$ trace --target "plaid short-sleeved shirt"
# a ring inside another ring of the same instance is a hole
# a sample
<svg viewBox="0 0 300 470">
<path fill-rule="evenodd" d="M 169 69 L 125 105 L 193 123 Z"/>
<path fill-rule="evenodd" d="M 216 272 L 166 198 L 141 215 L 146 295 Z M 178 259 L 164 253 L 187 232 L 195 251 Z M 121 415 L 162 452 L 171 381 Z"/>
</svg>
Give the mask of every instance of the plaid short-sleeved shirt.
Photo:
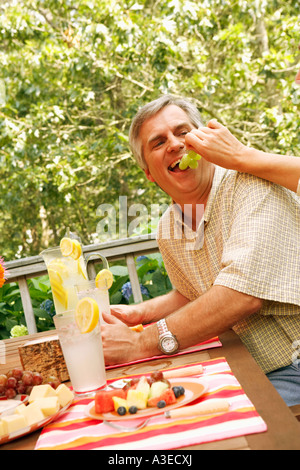
<svg viewBox="0 0 300 470">
<path fill-rule="evenodd" d="M 168 274 L 173 285 L 178 291 L 192 301 L 204 293 L 214 285 L 220 285 L 265 300 L 260 311 L 237 323 L 234 329 L 265 373 L 291 364 L 300 341 L 300 198 L 295 194 L 282 187 L 250 175 L 216 167 L 212 187 L 202 220 L 196 232 L 192 232 L 185 223 L 184 217 L 176 204 L 171 206 L 162 217 L 158 229 L 157 240 Z"/>
</svg>

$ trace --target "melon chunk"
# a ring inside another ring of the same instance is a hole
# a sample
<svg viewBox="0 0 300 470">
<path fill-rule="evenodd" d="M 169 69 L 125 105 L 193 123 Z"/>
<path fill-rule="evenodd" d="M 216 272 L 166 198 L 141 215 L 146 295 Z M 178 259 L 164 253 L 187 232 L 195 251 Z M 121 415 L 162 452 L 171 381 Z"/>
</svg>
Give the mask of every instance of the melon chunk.
<svg viewBox="0 0 300 470">
<path fill-rule="evenodd" d="M 95 412 L 100 414 L 109 412 L 114 411 L 114 406 L 113 397 L 119 397 L 124 399 L 126 398 L 126 394 L 124 390 L 122 389 L 119 389 L 115 390 L 101 390 L 96 393 L 95 400 Z"/>
<path fill-rule="evenodd" d="M 175 395 L 172 389 L 170 388 L 165 389 L 162 394 L 149 399 L 147 403 L 149 407 L 153 407 L 157 406 L 157 403 L 162 400 L 166 402 L 166 406 L 171 405 L 177 402 Z"/>
<path fill-rule="evenodd" d="M 159 381 L 152 383 L 152 384 L 150 388 L 149 399 L 159 396 L 169 387 L 167 383 L 160 381 Z"/>
</svg>

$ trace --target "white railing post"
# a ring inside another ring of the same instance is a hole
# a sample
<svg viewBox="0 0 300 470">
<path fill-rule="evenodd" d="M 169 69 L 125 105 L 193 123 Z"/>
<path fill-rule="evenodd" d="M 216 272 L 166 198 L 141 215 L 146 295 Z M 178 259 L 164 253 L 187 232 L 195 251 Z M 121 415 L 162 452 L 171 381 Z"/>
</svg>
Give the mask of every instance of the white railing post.
<svg viewBox="0 0 300 470">
<path fill-rule="evenodd" d="M 125 258 L 126 260 L 128 271 L 132 289 L 133 297 L 135 303 L 139 303 L 143 301 L 140 285 L 137 272 L 134 258 L 133 254 L 127 254 Z"/>
<path fill-rule="evenodd" d="M 29 334 L 33 334 L 37 333 L 37 328 L 31 300 L 28 285 L 25 277 L 18 277 L 17 280 L 19 286 L 22 303 L 27 327 Z"/>
</svg>

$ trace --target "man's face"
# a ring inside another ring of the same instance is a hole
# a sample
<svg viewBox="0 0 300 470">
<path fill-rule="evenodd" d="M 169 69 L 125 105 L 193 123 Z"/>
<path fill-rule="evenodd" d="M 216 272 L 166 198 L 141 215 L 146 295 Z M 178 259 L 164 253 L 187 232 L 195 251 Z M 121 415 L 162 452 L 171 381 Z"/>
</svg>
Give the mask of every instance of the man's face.
<svg viewBox="0 0 300 470">
<path fill-rule="evenodd" d="M 300 85 L 300 69 L 299 69 L 297 74 L 296 77 L 295 82 Z"/>
<path fill-rule="evenodd" d="M 182 109 L 175 105 L 168 105 L 159 112 L 144 122 L 141 128 L 140 135 L 144 155 L 148 168 L 145 172 L 147 177 L 150 181 L 155 182 L 168 194 L 177 202 L 180 200 L 180 195 L 193 192 L 199 187 L 201 180 L 201 168 L 203 164 L 203 159 L 200 160 L 198 168 L 194 170 L 189 168 L 183 171 L 179 169 L 178 165 L 185 152 L 185 135 L 194 128 L 187 115 Z"/>
</svg>

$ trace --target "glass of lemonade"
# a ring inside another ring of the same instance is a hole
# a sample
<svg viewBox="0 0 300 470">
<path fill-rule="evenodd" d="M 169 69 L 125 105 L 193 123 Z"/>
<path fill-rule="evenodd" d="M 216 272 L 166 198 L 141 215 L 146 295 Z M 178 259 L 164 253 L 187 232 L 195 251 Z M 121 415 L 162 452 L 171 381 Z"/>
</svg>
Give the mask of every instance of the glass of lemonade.
<svg viewBox="0 0 300 470">
<path fill-rule="evenodd" d="M 45 249 L 41 254 L 45 262 L 49 276 L 50 283 L 54 301 L 56 313 L 59 314 L 75 308 L 77 301 L 77 296 L 75 290 L 75 285 L 87 280 L 87 276 L 86 263 L 82 254 L 76 260 L 70 256 L 63 256 L 59 247 Z"/>
<path fill-rule="evenodd" d="M 75 292 L 76 290 L 78 300 L 87 297 L 93 298 L 97 303 L 99 308 L 100 316 L 100 322 L 103 321 L 102 313 L 110 314 L 110 307 L 109 294 L 108 289 L 100 289 L 96 287 L 95 280 L 88 281 L 88 280 L 75 286 Z"/>
<path fill-rule="evenodd" d="M 96 391 L 106 387 L 106 379 L 105 364 L 101 337 L 100 320 L 93 330 L 87 333 L 82 333 L 77 325 L 75 317 L 75 311 L 73 310 L 61 314 L 55 315 L 53 319 L 57 330 L 65 361 L 73 388 L 76 395 L 81 396 L 93 395 Z"/>
</svg>

